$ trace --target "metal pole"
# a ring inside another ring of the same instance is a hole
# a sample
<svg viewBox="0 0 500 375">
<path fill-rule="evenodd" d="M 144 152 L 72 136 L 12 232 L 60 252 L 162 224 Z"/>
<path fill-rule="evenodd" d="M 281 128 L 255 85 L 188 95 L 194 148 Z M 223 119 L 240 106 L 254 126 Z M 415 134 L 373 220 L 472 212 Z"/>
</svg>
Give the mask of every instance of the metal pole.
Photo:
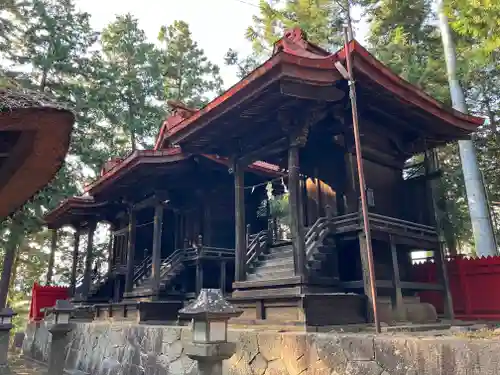
<svg viewBox="0 0 500 375">
<path fill-rule="evenodd" d="M 362 158 L 359 129 L 357 105 L 355 84 L 349 43 L 349 25 L 344 27 L 344 35 L 347 69 L 349 80 L 350 98 L 351 102 L 353 126 L 357 166 L 359 184 L 361 199 L 361 204 L 363 220 L 363 225 L 366 242 L 366 248 L 369 272 L 370 286 L 372 297 L 372 304 L 375 326 L 377 334 L 381 332 L 380 323 L 378 318 L 377 305 L 376 283 L 374 265 L 371 236 L 366 195 L 366 190 Z"/>
<path fill-rule="evenodd" d="M 495 241 L 492 229 L 491 221 L 488 214 L 485 192 L 482 182 L 475 151 L 474 145 L 471 139 L 458 141 L 461 161 L 466 191 L 474 238 L 476 253 L 479 256 L 493 256 L 497 254 Z M 447 17 L 444 11 L 443 4 L 443 0 L 437 0 L 438 18 L 440 26 L 445 58 L 446 62 L 449 85 L 453 108 L 463 113 L 467 113 L 467 108 L 464 95 L 456 73 L 456 58 L 455 47 L 452 39 Z"/>
</svg>

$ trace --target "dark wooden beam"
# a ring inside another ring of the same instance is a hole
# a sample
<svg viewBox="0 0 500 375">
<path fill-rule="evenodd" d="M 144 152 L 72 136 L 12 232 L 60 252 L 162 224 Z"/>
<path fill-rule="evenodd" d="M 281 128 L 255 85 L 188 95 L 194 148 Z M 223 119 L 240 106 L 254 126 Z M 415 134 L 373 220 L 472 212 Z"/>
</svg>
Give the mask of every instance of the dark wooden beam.
<svg viewBox="0 0 500 375">
<path fill-rule="evenodd" d="M 269 144 L 269 143 L 265 145 L 247 153 L 238 159 L 237 161 L 243 165 L 249 165 L 256 161 L 261 160 L 266 157 L 274 155 L 283 151 L 287 149 L 288 145 L 288 141 L 286 137 L 283 137 L 279 139 Z"/>
<path fill-rule="evenodd" d="M 219 286 L 223 294 L 227 293 L 226 292 L 226 278 L 227 262 L 224 260 L 223 259 L 220 263 L 220 277 Z"/>
<path fill-rule="evenodd" d="M 295 144 L 291 144 L 288 153 L 288 170 L 289 176 L 288 180 L 289 190 L 290 220 L 290 229 L 294 253 L 295 276 L 304 277 L 305 275 L 305 250 L 304 235 L 302 225 L 300 204 L 301 202 L 300 196 L 301 192 L 300 186 L 299 163 L 299 146 Z"/>
<path fill-rule="evenodd" d="M 235 281 L 244 281 L 246 277 L 246 236 L 245 232 L 246 228 L 245 217 L 244 178 L 244 166 L 237 162 L 233 162 L 235 196 Z"/>
<path fill-rule="evenodd" d="M 285 80 L 280 82 L 280 90 L 283 95 L 290 96 L 301 99 L 306 99 L 330 102 L 337 102 L 341 100 L 345 97 L 346 93 L 333 85 L 319 86 L 313 86 L 309 84 L 296 81 Z"/>
<path fill-rule="evenodd" d="M 75 295 L 76 285 L 76 276 L 78 260 L 79 249 L 80 235 L 80 229 L 77 229 L 75 233 L 74 234 L 74 240 L 72 258 L 71 278 L 70 281 L 70 292 L 72 297 L 76 296 Z"/>
<path fill-rule="evenodd" d="M 448 274 L 447 266 L 442 246 L 438 249 L 434 251 L 434 258 L 436 265 L 438 280 L 443 289 L 444 310 L 444 314 L 447 319 L 454 320 L 454 313 L 451 293 Z"/>
<path fill-rule="evenodd" d="M 136 223 L 136 214 L 134 210 L 130 208 L 129 213 L 128 235 L 127 252 L 127 270 L 126 277 L 125 292 L 128 293 L 132 292 L 133 288 L 134 269 L 135 263 L 135 245 Z"/>
<path fill-rule="evenodd" d="M 203 273 L 203 265 L 199 255 L 196 261 L 196 278 L 195 282 L 196 286 L 196 294 L 198 295 L 203 287 L 203 278 L 204 280 Z"/>
<path fill-rule="evenodd" d="M 84 300 L 87 298 L 90 291 L 91 283 L 92 262 L 94 257 L 93 250 L 93 243 L 94 235 L 96 227 L 96 223 L 92 221 L 89 225 L 87 246 L 86 253 L 85 265 L 83 282 L 82 289 L 82 296 Z"/>
<path fill-rule="evenodd" d="M 160 285 L 161 254 L 162 231 L 163 225 L 163 212 L 164 208 L 160 201 L 155 205 L 154 222 L 153 233 L 152 266 L 152 271 L 151 276 L 153 293 L 153 297 L 155 300 L 158 296 Z"/>
<path fill-rule="evenodd" d="M 157 191 L 152 195 L 132 205 L 132 209 L 135 211 L 138 211 L 145 208 L 150 207 L 156 206 L 156 204 L 161 203 L 163 203 L 170 198 L 168 192 L 164 191 Z"/>
<path fill-rule="evenodd" d="M 395 317 L 397 321 L 406 321 L 406 309 L 404 303 L 402 292 L 400 274 L 399 269 L 399 265 L 397 253 L 397 247 L 394 238 L 391 234 L 389 237 L 389 243 L 391 251 L 392 265 L 392 272 L 393 290 L 391 296 L 392 308 L 395 313 Z"/>
</svg>

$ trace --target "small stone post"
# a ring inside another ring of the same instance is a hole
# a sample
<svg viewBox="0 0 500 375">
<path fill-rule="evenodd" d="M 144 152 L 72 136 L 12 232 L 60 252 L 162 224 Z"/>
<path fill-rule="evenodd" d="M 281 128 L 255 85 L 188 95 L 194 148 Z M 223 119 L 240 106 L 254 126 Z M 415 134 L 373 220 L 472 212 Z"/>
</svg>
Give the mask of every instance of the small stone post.
<svg viewBox="0 0 500 375">
<path fill-rule="evenodd" d="M 67 337 L 73 328 L 73 324 L 70 323 L 70 317 L 74 309 L 73 305 L 67 300 L 58 300 L 53 308 L 47 309 L 49 330 L 52 335 L 49 360 L 48 374 L 53 375 L 63 375 L 66 356 Z"/>
<path fill-rule="evenodd" d="M 189 357 L 198 362 L 199 375 L 222 375 L 222 364 L 223 360 L 229 359 L 235 352 L 236 347 L 235 343 L 227 342 L 227 327 L 229 318 L 239 316 L 242 312 L 225 300 L 220 289 L 202 289 L 196 300 L 193 303 L 179 311 L 180 316 L 184 318 L 191 318 L 192 322 L 193 342 L 185 346 L 185 352 Z"/>
<path fill-rule="evenodd" d="M 10 373 L 8 363 L 8 353 L 10 338 L 10 332 L 12 328 L 12 318 L 16 315 L 13 310 L 7 307 L 0 311 L 0 374 L 6 374 Z"/>
</svg>

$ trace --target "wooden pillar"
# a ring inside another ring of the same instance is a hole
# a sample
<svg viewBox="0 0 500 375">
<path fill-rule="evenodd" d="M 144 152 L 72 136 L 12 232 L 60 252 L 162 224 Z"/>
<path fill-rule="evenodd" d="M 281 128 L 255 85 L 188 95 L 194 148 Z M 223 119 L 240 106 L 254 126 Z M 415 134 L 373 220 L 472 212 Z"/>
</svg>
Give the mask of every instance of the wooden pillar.
<svg viewBox="0 0 500 375">
<path fill-rule="evenodd" d="M 225 294 L 226 290 L 226 266 L 227 262 L 224 260 L 222 260 L 220 264 L 220 283 L 219 281 L 220 288 L 223 294 Z"/>
<path fill-rule="evenodd" d="M 302 190 L 301 193 L 301 200 L 302 214 L 303 226 L 306 227 L 310 224 L 309 222 L 308 201 L 307 181 L 307 177 L 303 176 L 301 183 Z"/>
<path fill-rule="evenodd" d="M 367 297 L 367 304 L 366 308 L 367 312 L 366 316 L 369 323 L 374 321 L 373 304 L 373 299 L 374 297 L 371 292 L 371 286 L 369 272 L 368 258 L 368 254 L 366 244 L 366 239 L 363 231 L 358 234 L 360 251 L 361 267 L 363 281 L 363 285 L 364 293 Z"/>
<path fill-rule="evenodd" d="M 49 285 L 51 284 L 53 275 L 54 262 L 57 245 L 58 236 L 57 229 L 52 229 L 51 244 L 51 249 L 48 262 L 48 267 L 46 279 L 46 284 Z"/>
<path fill-rule="evenodd" d="M 136 223 L 136 215 L 134 210 L 131 207 L 129 210 L 128 239 L 127 248 L 127 264 L 126 275 L 125 292 L 128 293 L 132 292 L 133 286 L 134 273 L 135 261 L 135 245 Z"/>
<path fill-rule="evenodd" d="M 446 319 L 454 320 L 454 314 L 452 298 L 451 291 L 449 285 L 449 281 L 447 269 L 446 261 L 444 257 L 443 247 L 440 245 L 438 249 L 434 250 L 434 259 L 436 264 L 436 268 L 439 281 L 443 289 L 444 311 L 444 315 Z"/>
<path fill-rule="evenodd" d="M 406 321 L 406 309 L 404 303 L 401 286 L 399 267 L 397 252 L 397 247 L 393 236 L 389 234 L 389 239 L 391 252 L 392 262 L 393 276 L 392 274 L 393 288 L 394 288 L 391 296 L 391 300 L 394 313 L 397 321 Z"/>
<path fill-rule="evenodd" d="M 88 237 L 86 253 L 85 265 L 83 282 L 82 289 L 82 297 L 85 299 L 89 295 L 92 280 L 91 279 L 92 268 L 93 254 L 93 242 L 94 234 L 96 227 L 96 223 L 89 223 L 88 233 Z"/>
<path fill-rule="evenodd" d="M 345 193 L 346 193 L 347 208 L 346 213 L 358 212 L 360 208 L 359 201 L 359 193 L 357 173 L 355 164 L 356 164 L 355 158 L 352 153 L 348 150 L 346 150 L 345 159 L 345 163 L 349 166 L 346 170 L 348 175 L 346 176 L 349 182 Z"/>
<path fill-rule="evenodd" d="M 196 261 L 196 292 L 198 295 L 203 287 L 203 267 L 200 257 L 200 253 Z"/>
<path fill-rule="evenodd" d="M 212 246 L 212 232 L 211 207 L 209 203 L 205 201 L 204 208 L 204 220 L 203 231 L 204 243 L 208 246 Z"/>
<path fill-rule="evenodd" d="M 157 202 L 155 208 L 154 219 L 153 238 L 152 261 L 151 279 L 152 283 L 152 288 L 155 296 L 159 292 L 160 282 L 161 256 L 162 231 L 163 223 L 163 207 L 161 202 Z"/>
<path fill-rule="evenodd" d="M 121 276 L 119 275 L 115 275 L 114 284 L 113 297 L 113 301 L 115 302 L 119 302 L 121 297 L 120 295 L 121 287 Z"/>
<path fill-rule="evenodd" d="M 235 281 L 244 281 L 246 274 L 246 253 L 247 249 L 246 245 L 245 222 L 245 208 L 244 185 L 244 169 L 239 163 L 235 162 L 233 168 L 235 187 Z"/>
<path fill-rule="evenodd" d="M 80 229 L 78 228 L 74 234 L 74 241 L 72 259 L 71 277 L 70 282 L 70 292 L 72 297 L 76 296 L 75 295 L 76 289 L 76 276 L 78 260 L 79 251 L 80 233 Z"/>
<path fill-rule="evenodd" d="M 112 271 L 113 266 L 115 261 L 114 246 L 114 241 L 115 243 L 114 236 L 114 226 L 110 224 L 109 232 L 110 234 L 108 242 L 108 273 L 109 275 Z"/>
<path fill-rule="evenodd" d="M 318 214 L 318 218 L 319 218 L 324 216 L 323 201 L 322 189 L 321 184 L 321 180 L 318 178 L 316 178 L 317 188 L 317 194 Z"/>
<path fill-rule="evenodd" d="M 290 228 L 294 253 L 295 276 L 305 276 L 305 250 L 304 235 L 302 225 L 300 205 L 300 194 L 299 157 L 299 147 L 292 142 L 288 151 L 289 196 L 290 214 Z"/>
</svg>

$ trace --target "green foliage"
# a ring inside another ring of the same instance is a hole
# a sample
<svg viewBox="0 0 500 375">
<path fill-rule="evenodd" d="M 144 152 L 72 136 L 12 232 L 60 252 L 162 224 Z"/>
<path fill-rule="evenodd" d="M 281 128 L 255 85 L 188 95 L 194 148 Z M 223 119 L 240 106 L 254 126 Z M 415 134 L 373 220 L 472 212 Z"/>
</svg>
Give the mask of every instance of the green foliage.
<svg viewBox="0 0 500 375">
<path fill-rule="evenodd" d="M 458 34 L 463 37 L 472 39 L 476 42 L 470 46 L 482 56 L 486 56 L 494 55 L 498 58 L 500 47 L 500 2 L 497 0 L 448 0 L 445 4 L 452 28 Z"/>
<path fill-rule="evenodd" d="M 159 33 L 158 39 L 164 47 L 161 51 L 161 59 L 160 68 L 164 77 L 164 94 L 165 98 L 180 101 L 191 107 L 198 108 L 208 103 L 208 95 L 212 94 L 220 94 L 222 90 L 222 81 L 220 74 L 219 67 L 211 63 L 204 54 L 204 52 L 192 39 L 188 24 L 183 21 L 176 21 L 171 25 L 162 27 Z"/>
<path fill-rule="evenodd" d="M 114 130 L 116 135 L 114 140 L 117 146 L 127 153 L 136 150 L 138 142 L 143 148 L 153 145 L 153 137 L 157 134 L 158 126 L 165 114 L 162 109 L 153 101 L 160 87 L 161 77 L 158 65 L 158 52 L 152 43 L 147 42 L 145 32 L 139 28 L 138 21 L 130 14 L 122 16 L 117 16 L 116 20 L 104 29 L 101 36 L 101 42 L 103 56 L 97 67 L 99 82 L 102 92 L 100 107 L 104 114 L 107 121 L 115 126 Z M 121 133 L 116 131 L 118 126 Z"/>
<path fill-rule="evenodd" d="M 328 0 L 288 0 L 284 1 L 274 0 L 259 0 L 259 15 L 253 16 L 253 24 L 247 28 L 245 38 L 252 43 L 253 52 L 250 56 L 240 57 L 237 51 L 233 49 L 229 49 L 225 57 L 225 64 L 236 67 L 238 77 L 242 78 L 270 56 L 274 43 L 283 36 L 285 30 L 295 27 L 300 27 L 305 33 L 309 41 L 329 50 L 336 50 L 342 45 L 343 41 L 342 25 L 345 18 L 345 8 L 340 1 Z"/>
<path fill-rule="evenodd" d="M 15 255 L 9 297 L 11 304 L 27 297 L 34 281 L 45 282 L 50 246 L 50 232 L 43 228 L 43 215 L 66 197 L 80 194 L 84 185 L 99 173 L 101 167 L 110 157 L 124 156 L 134 149 L 152 146 L 165 115 L 164 100 L 176 97 L 193 105 L 200 105 L 209 100 L 209 96 L 219 92 L 222 84 L 217 66 L 209 62 L 203 52 L 191 38 L 188 25 L 180 21 L 161 29 L 164 36 L 162 49 L 147 40 L 136 19 L 130 14 L 120 15 L 99 33 L 90 26 L 90 14 L 76 10 L 74 0 L 8 0 L 0 3 L 0 87 L 17 87 L 41 91 L 63 103 L 75 112 L 77 118 L 66 163 L 52 182 L 21 209 L 0 225 L 0 264 L 7 251 Z M 73 235 L 65 230 L 60 232 L 56 257 L 54 282 L 59 283 L 68 282 L 73 246 Z M 105 268 L 107 253 L 107 237 L 99 227 L 95 242 L 95 265 Z M 182 95 L 178 96 L 167 89 L 174 79 L 180 80 Z M 78 262 L 83 273 L 84 256 L 80 256 Z M 82 236 L 81 249 L 85 248 L 85 236 Z M 175 77 L 171 75 L 172 70 L 178 73 Z"/>
</svg>

